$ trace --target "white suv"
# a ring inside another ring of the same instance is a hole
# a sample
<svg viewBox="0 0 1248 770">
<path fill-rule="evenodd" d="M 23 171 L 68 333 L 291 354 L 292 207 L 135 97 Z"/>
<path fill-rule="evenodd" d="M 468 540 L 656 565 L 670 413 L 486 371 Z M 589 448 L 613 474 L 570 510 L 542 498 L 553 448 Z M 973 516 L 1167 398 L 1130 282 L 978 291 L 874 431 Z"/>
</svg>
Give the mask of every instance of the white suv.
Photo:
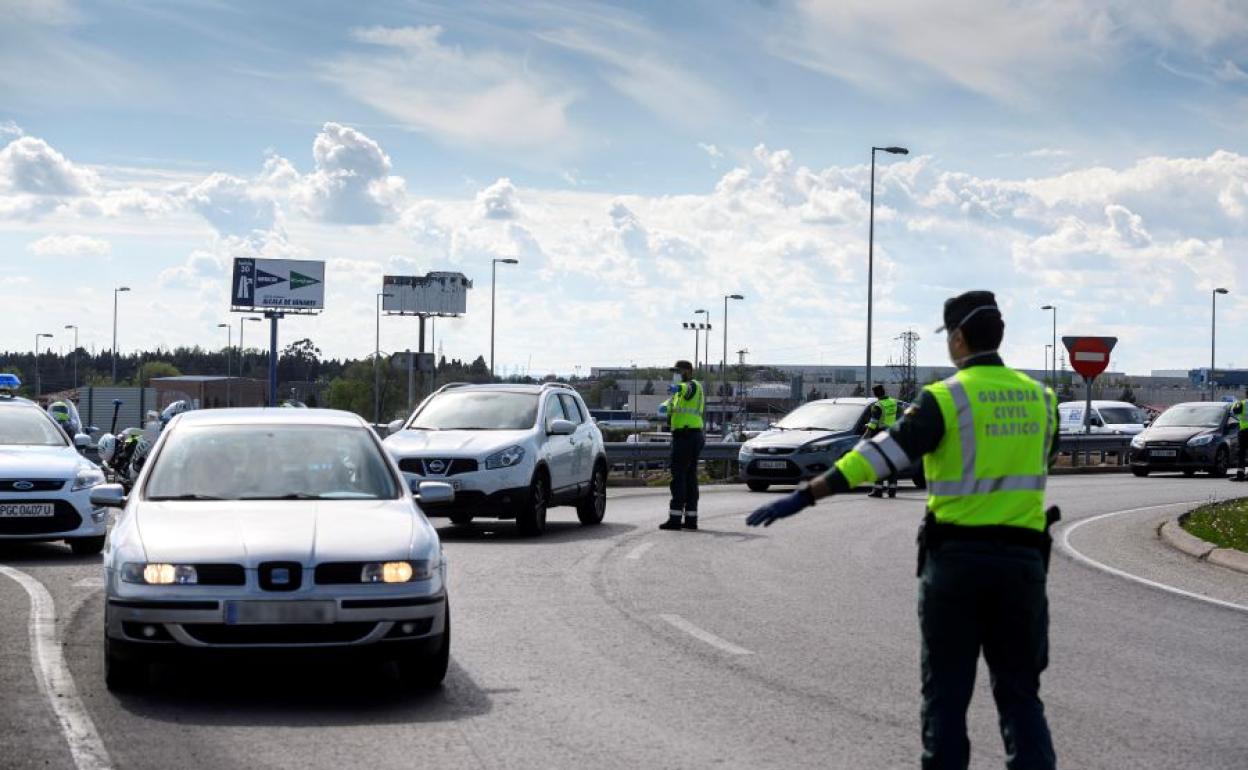
<svg viewBox="0 0 1248 770">
<path fill-rule="evenodd" d="M 103 547 L 108 525 L 106 509 L 93 506 L 89 499 L 91 488 L 105 482 L 105 477 L 98 467 L 82 457 L 55 420 L 33 402 L 0 392 L 0 540 L 48 541 L 65 540 L 77 555 L 98 554 Z"/>
<path fill-rule="evenodd" d="M 578 393 L 568 385 L 550 383 L 541 385 L 446 385 L 422 402 L 410 418 L 391 423 L 385 445 L 414 489 L 421 481 L 447 481 L 456 489 L 453 503 L 424 509 L 428 517 L 447 516 L 456 524 L 466 524 L 480 516 L 515 520 L 522 533 L 534 535 L 544 532 L 548 506 L 575 505 L 580 522 L 590 525 L 601 523 L 605 514 L 607 465 L 602 435 Z"/>
</svg>

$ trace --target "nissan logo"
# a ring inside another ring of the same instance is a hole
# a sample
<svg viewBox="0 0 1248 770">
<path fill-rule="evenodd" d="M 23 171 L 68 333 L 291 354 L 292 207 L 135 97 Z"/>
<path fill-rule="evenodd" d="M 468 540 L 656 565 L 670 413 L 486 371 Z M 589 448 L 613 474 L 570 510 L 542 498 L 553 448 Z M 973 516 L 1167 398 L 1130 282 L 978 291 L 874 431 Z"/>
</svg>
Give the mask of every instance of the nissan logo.
<svg viewBox="0 0 1248 770">
<path fill-rule="evenodd" d="M 433 460 L 428 465 L 429 470 L 433 473 L 441 473 L 445 470 L 446 466 L 445 462 L 441 460 Z"/>
<path fill-rule="evenodd" d="M 12 484 L 12 489 L 19 491 L 28 491 L 34 488 L 35 484 L 29 481 L 21 480 L 22 481 L 17 481 Z"/>
</svg>

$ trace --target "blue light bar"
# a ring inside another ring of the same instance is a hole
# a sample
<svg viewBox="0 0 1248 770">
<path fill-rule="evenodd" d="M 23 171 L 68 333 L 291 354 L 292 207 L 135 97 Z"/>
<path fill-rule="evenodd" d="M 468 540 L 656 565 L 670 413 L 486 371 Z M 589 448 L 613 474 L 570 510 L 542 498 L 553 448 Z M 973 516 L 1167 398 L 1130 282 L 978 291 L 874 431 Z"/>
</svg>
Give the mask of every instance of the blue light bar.
<svg viewBox="0 0 1248 770">
<path fill-rule="evenodd" d="M 0 373 L 0 390 L 18 390 L 21 386 L 21 380 L 16 374 Z"/>
</svg>

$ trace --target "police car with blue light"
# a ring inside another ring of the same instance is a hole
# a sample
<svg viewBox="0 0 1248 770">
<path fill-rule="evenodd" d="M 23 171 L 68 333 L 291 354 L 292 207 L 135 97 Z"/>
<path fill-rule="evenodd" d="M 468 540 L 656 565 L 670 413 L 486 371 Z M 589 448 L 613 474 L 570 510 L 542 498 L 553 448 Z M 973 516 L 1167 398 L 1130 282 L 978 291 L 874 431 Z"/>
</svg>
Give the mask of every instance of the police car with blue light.
<svg viewBox="0 0 1248 770">
<path fill-rule="evenodd" d="M 91 505 L 90 489 L 104 483 L 105 477 L 98 467 L 82 456 L 76 446 L 85 436 L 77 435 L 73 443 L 57 421 L 34 402 L 15 395 L 22 383 L 15 374 L 0 374 L 0 541 L 65 541 L 76 555 L 98 554 L 104 546 L 108 518 L 106 509 Z"/>
</svg>

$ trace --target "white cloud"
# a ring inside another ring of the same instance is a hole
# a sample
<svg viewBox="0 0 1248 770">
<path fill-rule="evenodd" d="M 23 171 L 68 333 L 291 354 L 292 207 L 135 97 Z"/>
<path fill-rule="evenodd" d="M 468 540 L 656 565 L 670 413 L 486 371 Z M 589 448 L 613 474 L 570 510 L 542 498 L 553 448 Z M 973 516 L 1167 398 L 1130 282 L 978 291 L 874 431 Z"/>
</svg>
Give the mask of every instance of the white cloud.
<svg viewBox="0 0 1248 770">
<path fill-rule="evenodd" d="M 509 178 L 503 177 L 479 192 L 476 197 L 475 205 L 478 216 L 487 219 L 505 220 L 518 218 L 518 204 L 516 200 L 516 189 Z"/>
<path fill-rule="evenodd" d="M 277 206 L 274 200 L 255 188 L 249 180 L 227 174 L 216 172 L 185 192 L 184 200 L 191 209 L 202 216 L 223 236 L 245 236 L 254 231 L 269 231 L 276 225 L 278 213 Z"/>
<path fill-rule="evenodd" d="M 451 142 L 508 149 L 534 149 L 551 152 L 552 147 L 566 147 L 575 138 L 566 114 L 573 95 L 529 70 L 522 60 L 492 51 L 471 52 L 442 41 L 443 28 L 437 26 L 393 28 L 375 27 L 353 30 L 353 37 L 359 42 L 383 49 L 384 53 L 355 54 L 342 57 L 326 65 L 325 77 L 351 96 L 410 128 Z"/>
<path fill-rule="evenodd" d="M 390 175 L 391 160 L 375 141 L 357 130 L 331 122 L 324 125 L 313 144 L 313 154 L 317 169 L 303 180 L 304 203 L 315 217 L 324 221 L 345 224 L 373 224 L 393 218 L 405 195 L 405 184 L 401 177 Z M 293 168 L 271 157 L 266 166 L 267 179 L 279 182 L 289 180 Z"/>
<path fill-rule="evenodd" d="M 29 244 L 28 249 L 31 253 L 40 256 L 106 256 L 110 254 L 111 248 L 109 242 L 104 239 L 75 234 L 71 235 L 51 234 Z"/>
<path fill-rule="evenodd" d="M 97 184 L 97 175 L 90 170 L 76 165 L 42 139 L 22 135 L 0 150 L 0 191 L 6 192 L 56 196 L 75 196 L 88 194 Z"/>
<path fill-rule="evenodd" d="M 6 120 L 4 121 L 0 121 L 0 135 L 19 137 L 24 135 L 24 131 L 14 120 Z"/>
</svg>

